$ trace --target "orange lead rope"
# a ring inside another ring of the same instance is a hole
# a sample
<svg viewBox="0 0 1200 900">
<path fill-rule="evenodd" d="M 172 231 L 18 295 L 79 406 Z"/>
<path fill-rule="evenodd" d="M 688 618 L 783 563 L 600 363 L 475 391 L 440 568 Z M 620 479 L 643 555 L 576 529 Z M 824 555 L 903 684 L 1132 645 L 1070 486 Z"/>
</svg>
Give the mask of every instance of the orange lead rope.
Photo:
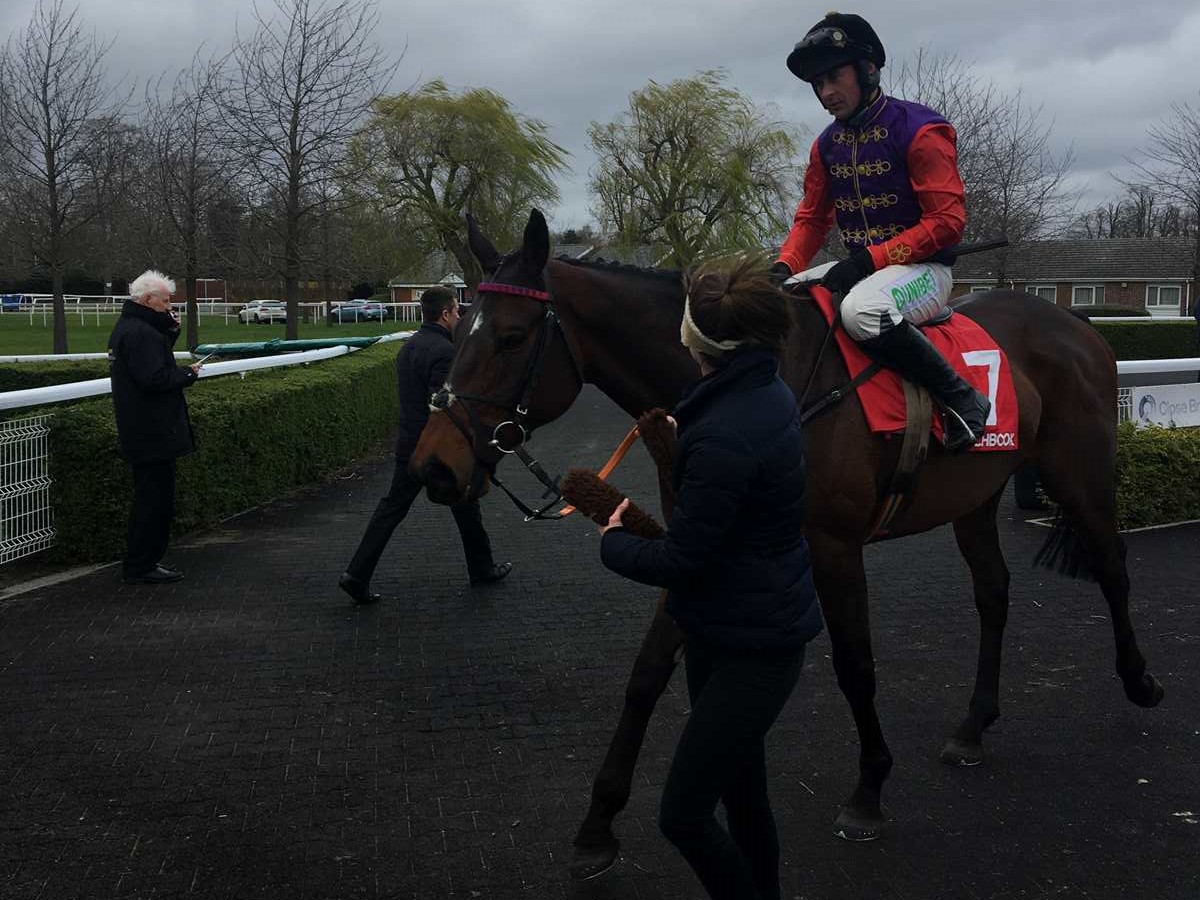
<svg viewBox="0 0 1200 900">
<path fill-rule="evenodd" d="M 639 437 L 639 432 L 636 424 L 618 446 L 598 474 L 600 480 L 605 480 L 622 460 L 630 448 Z M 576 511 L 576 507 L 568 505 L 561 510 L 558 517 L 563 518 Z"/>
</svg>

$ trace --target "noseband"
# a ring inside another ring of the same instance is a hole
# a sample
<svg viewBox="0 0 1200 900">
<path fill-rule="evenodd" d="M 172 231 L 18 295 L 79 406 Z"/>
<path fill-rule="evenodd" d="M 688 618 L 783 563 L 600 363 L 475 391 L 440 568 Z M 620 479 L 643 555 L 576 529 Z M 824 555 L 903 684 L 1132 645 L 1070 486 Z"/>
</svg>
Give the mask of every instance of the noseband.
<svg viewBox="0 0 1200 900">
<path fill-rule="evenodd" d="M 497 282 L 480 282 L 476 293 L 499 293 L 528 298 L 544 304 L 544 313 L 539 324 L 537 341 L 518 386 L 509 398 L 464 394 L 455 391 L 450 380 L 431 398 L 430 408 L 445 413 L 468 442 L 476 461 L 471 487 L 476 494 L 487 476 L 504 491 L 525 516 L 525 521 L 561 518 L 563 514 L 546 512 L 563 499 L 556 480 L 551 478 L 525 447 L 531 431 L 526 424 L 531 401 L 549 349 L 555 335 L 561 336 L 580 387 L 584 384 L 581 366 L 563 328 L 548 291 Z M 484 404 L 505 410 L 509 417 L 495 426 L 487 446 L 505 455 L 516 455 L 526 467 L 546 488 L 541 505 L 534 509 L 525 504 L 496 477 L 493 466 L 480 451 L 476 436 L 484 431 L 473 404 Z M 470 401 L 461 403 L 468 420 L 465 424 L 452 408 L 455 401 Z"/>
</svg>

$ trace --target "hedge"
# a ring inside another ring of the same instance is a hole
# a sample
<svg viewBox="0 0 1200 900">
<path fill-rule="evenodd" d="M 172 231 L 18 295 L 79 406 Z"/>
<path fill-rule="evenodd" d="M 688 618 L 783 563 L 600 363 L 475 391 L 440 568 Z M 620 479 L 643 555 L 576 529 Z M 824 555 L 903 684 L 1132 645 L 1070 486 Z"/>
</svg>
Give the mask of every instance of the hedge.
<svg viewBox="0 0 1200 900">
<path fill-rule="evenodd" d="M 175 534 L 205 526 L 323 477 L 358 457 L 396 426 L 398 412 L 394 368 L 397 345 L 388 343 L 311 365 L 204 379 L 186 392 L 198 450 L 179 461 Z M 119 457 L 110 396 L 35 411 L 53 412 L 50 437 L 51 500 L 58 536 L 50 558 L 74 562 L 112 560 L 122 554 L 132 486 L 127 466 Z"/>
<path fill-rule="evenodd" d="M 1200 428 L 1166 428 L 1154 426 L 1139 428 L 1129 422 L 1120 424 L 1118 435 L 1117 476 L 1117 498 L 1119 526 L 1124 529 L 1181 521 L 1200 519 L 1200 440 Z"/>
<path fill-rule="evenodd" d="M 1190 319 L 1167 322 L 1156 321 L 1138 322 L 1106 322 L 1101 319 L 1091 322 L 1111 346 L 1117 359 L 1121 360 L 1186 358 L 1198 355 L 1197 342 L 1197 325 Z"/>
<path fill-rule="evenodd" d="M 1090 318 L 1111 317 L 1128 317 L 1151 318 L 1153 314 L 1145 307 L 1133 307 L 1114 305 L 1110 306 L 1077 307 L 1072 310 L 1086 315 Z"/>
<path fill-rule="evenodd" d="M 96 360 L 75 360 L 14 363 L 0 365 L 0 392 L 29 389 L 109 377 L 108 360 L 98 359 Z"/>
</svg>

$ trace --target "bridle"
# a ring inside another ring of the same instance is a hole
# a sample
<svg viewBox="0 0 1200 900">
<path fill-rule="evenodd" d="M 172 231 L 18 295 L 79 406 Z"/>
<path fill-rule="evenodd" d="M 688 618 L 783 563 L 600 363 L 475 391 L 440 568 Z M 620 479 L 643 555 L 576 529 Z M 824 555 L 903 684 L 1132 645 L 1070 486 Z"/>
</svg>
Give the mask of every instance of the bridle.
<svg viewBox="0 0 1200 900">
<path fill-rule="evenodd" d="M 556 335 L 561 337 L 580 388 L 584 385 L 582 367 L 561 323 L 549 291 L 487 280 L 478 285 L 476 294 L 497 293 L 527 298 L 543 304 L 544 312 L 538 324 L 536 343 L 515 391 L 508 397 L 476 395 L 459 393 L 452 386 L 453 368 L 444 386 L 429 400 L 431 409 L 444 412 L 467 441 L 475 458 L 471 490 L 477 495 L 486 476 L 503 490 L 525 516 L 525 521 L 563 518 L 563 512 L 553 513 L 547 512 L 563 499 L 557 480 L 551 477 L 525 447 L 532 430 L 527 424 L 530 404 L 549 349 Z M 496 477 L 493 464 L 480 452 L 476 436 L 485 430 L 475 409 L 477 403 L 506 410 L 508 417 L 495 426 L 487 446 L 505 455 L 515 455 L 546 489 L 541 506 L 532 508 L 523 502 Z M 454 410 L 455 401 L 465 401 L 459 404 L 466 414 L 466 423 Z"/>
</svg>

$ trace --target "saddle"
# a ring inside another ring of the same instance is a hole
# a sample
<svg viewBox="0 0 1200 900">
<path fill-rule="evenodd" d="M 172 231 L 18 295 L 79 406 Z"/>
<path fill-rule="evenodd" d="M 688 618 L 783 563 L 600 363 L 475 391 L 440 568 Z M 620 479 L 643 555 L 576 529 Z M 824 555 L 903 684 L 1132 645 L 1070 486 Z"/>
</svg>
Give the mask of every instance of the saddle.
<svg viewBox="0 0 1200 900">
<path fill-rule="evenodd" d="M 835 301 L 828 291 L 813 289 L 810 295 L 826 319 L 852 380 L 842 387 L 817 401 L 804 411 L 805 422 L 845 397 L 854 387 L 871 432 L 900 438 L 900 448 L 889 481 L 881 490 L 878 510 L 864 539 L 870 541 L 886 536 L 888 525 L 909 502 L 920 466 L 927 456 L 931 433 L 941 438 L 942 417 L 933 415 L 933 402 L 927 391 L 871 361 L 861 348 L 839 327 Z M 1007 357 L 991 337 L 969 317 L 957 315 L 949 308 L 920 326 L 928 339 L 967 381 L 992 400 L 993 414 L 982 439 L 969 452 L 1008 451 L 1017 449 L 1017 402 Z"/>
</svg>

